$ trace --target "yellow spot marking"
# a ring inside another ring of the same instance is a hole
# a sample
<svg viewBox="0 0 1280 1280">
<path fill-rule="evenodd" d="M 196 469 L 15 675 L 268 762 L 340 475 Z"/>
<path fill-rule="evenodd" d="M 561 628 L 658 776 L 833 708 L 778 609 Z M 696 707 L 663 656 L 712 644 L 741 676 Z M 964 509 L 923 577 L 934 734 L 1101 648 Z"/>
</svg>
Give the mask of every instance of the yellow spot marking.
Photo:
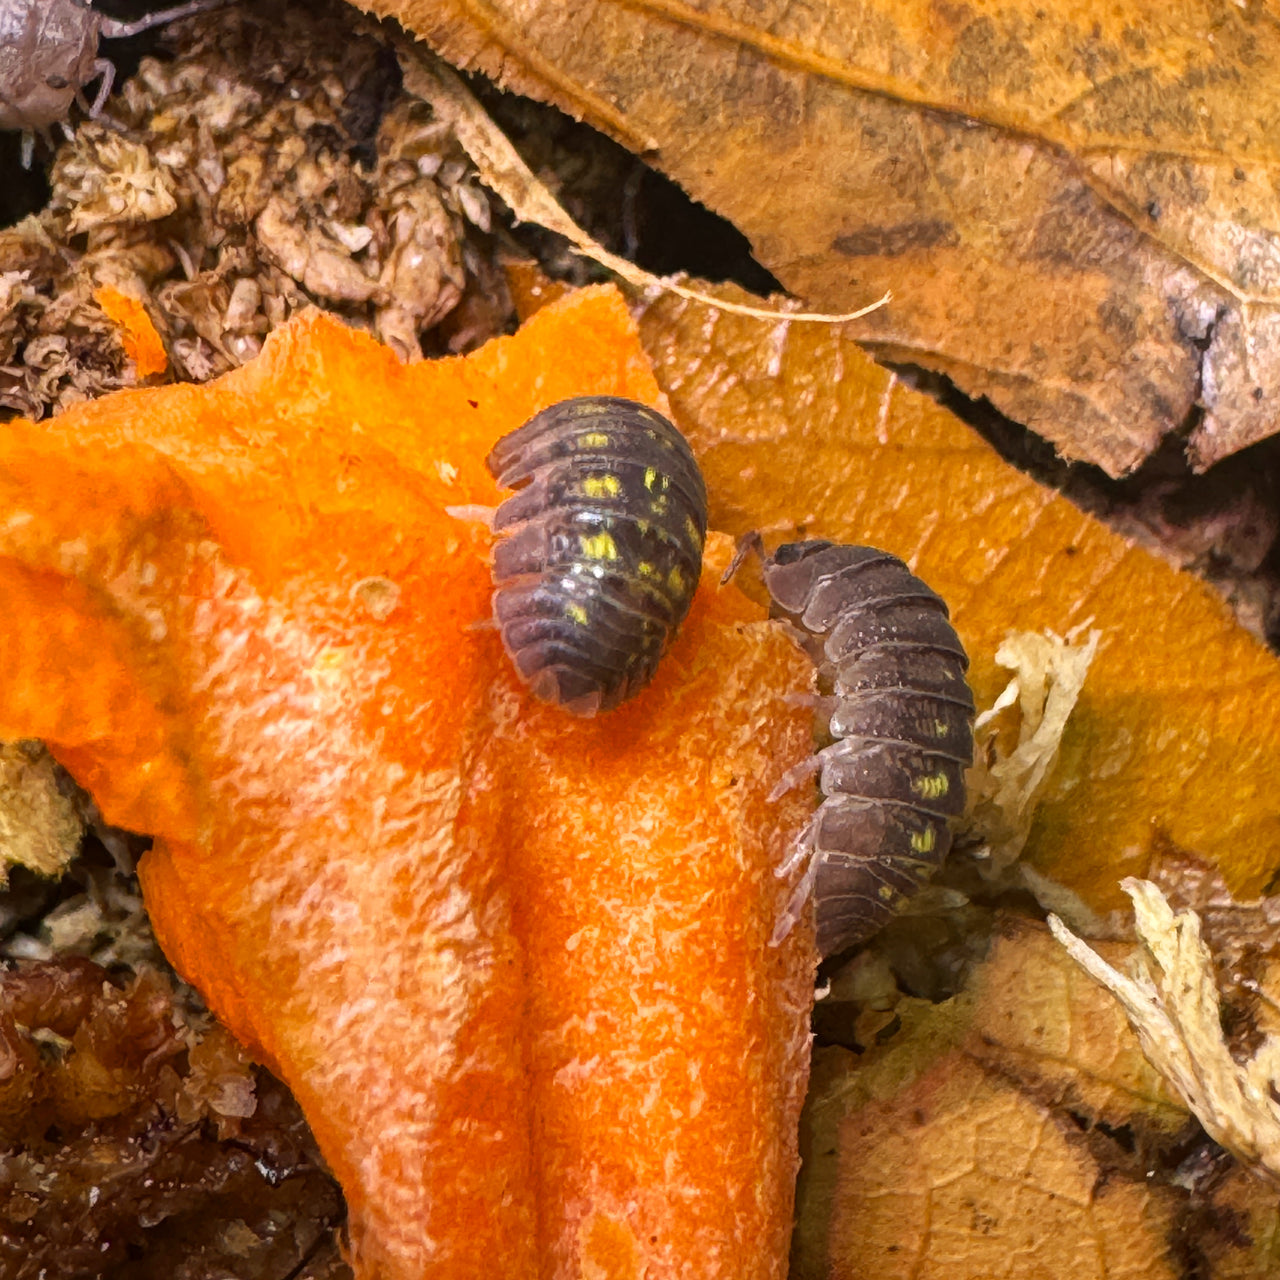
<svg viewBox="0 0 1280 1280">
<path fill-rule="evenodd" d="M 579 626 L 588 626 L 588 615 L 586 610 L 581 604 L 570 602 L 565 606 L 565 616 Z"/>
<path fill-rule="evenodd" d="M 694 522 L 691 517 L 686 517 L 686 531 L 692 545 L 701 549 L 703 544 L 703 538 L 697 526 Z"/>
<path fill-rule="evenodd" d="M 585 449 L 602 448 L 608 447 L 610 443 L 610 438 L 607 434 L 600 432 L 588 432 L 578 436 L 578 446 Z"/>
<path fill-rule="evenodd" d="M 949 790 L 949 780 L 944 771 L 933 775 L 928 775 L 914 779 L 911 784 L 912 790 L 925 799 L 936 799 L 946 795 Z"/>
<path fill-rule="evenodd" d="M 637 572 L 640 577 L 650 579 L 655 579 L 659 577 L 659 570 L 652 562 L 642 561 L 637 564 Z"/>
<path fill-rule="evenodd" d="M 878 888 L 878 895 L 885 903 L 892 903 L 896 896 L 894 889 L 888 885 L 882 885 Z"/>
<path fill-rule="evenodd" d="M 931 853 L 935 846 L 936 838 L 933 828 L 929 827 L 923 831 L 914 833 L 911 837 L 910 844 L 913 851 L 922 855 Z"/>
<path fill-rule="evenodd" d="M 616 497 L 621 491 L 621 483 L 617 476 L 612 474 L 604 474 L 597 476 L 588 476 L 584 478 L 582 486 L 584 495 L 591 498 Z"/>
<path fill-rule="evenodd" d="M 652 491 L 657 487 L 660 492 L 664 492 L 668 489 L 670 481 L 668 477 L 653 467 L 647 467 L 644 478 L 645 488 Z"/>
<path fill-rule="evenodd" d="M 668 498 L 664 495 L 660 495 L 653 498 L 650 505 L 651 511 L 654 515 L 659 516 L 664 515 L 668 508 Z"/>
<path fill-rule="evenodd" d="M 588 559 L 613 561 L 618 559 L 618 551 L 612 536 L 607 532 L 601 532 L 597 534 L 580 537 L 580 546 L 582 554 Z"/>
<path fill-rule="evenodd" d="M 680 594 L 685 590 L 687 585 L 683 574 L 678 566 L 674 566 L 669 572 L 667 580 L 667 584 L 671 591 L 676 594 Z"/>
<path fill-rule="evenodd" d="M 946 721 L 939 719 L 935 719 L 933 728 L 935 735 L 941 738 L 946 737 L 949 731 L 949 726 Z"/>
</svg>

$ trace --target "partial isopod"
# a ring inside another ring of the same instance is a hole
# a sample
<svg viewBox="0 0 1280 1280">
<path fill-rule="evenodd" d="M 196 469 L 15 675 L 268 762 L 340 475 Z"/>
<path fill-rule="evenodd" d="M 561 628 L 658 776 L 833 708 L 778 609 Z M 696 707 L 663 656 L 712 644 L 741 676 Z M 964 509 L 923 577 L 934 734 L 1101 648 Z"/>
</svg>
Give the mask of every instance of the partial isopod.
<svg viewBox="0 0 1280 1280">
<path fill-rule="evenodd" d="M 965 811 L 965 770 L 972 761 L 974 700 L 966 678 L 968 657 L 950 622 L 946 603 L 895 556 L 870 547 L 809 541 L 785 544 L 764 561 L 764 579 L 777 613 L 796 626 L 816 664 L 833 741 L 782 781 L 780 790 L 818 772 L 823 799 L 783 873 L 807 860 L 806 872 L 774 938 L 787 934 L 812 891 L 819 951 L 826 956 L 863 942 L 876 932 L 940 866 L 952 845 L 951 822 Z"/>
<path fill-rule="evenodd" d="M 90 8 L 90 0 L 0 0 L 0 128 L 23 131 L 22 164 L 29 168 L 35 132 L 46 134 L 50 126 L 64 122 L 76 99 L 91 117 L 96 117 L 106 101 L 116 72 L 111 61 L 98 56 L 99 38 L 123 38 L 222 4 L 227 0 L 193 0 L 128 23 L 112 19 Z M 92 104 L 83 95 L 83 90 L 96 79 L 101 83 Z"/>
<path fill-rule="evenodd" d="M 493 550 L 494 613 L 507 653 L 536 696 L 584 717 L 613 708 L 648 684 L 688 611 L 698 583 L 707 524 L 707 500 L 703 478 L 685 438 L 665 417 L 641 403 L 613 397 L 587 396 L 555 403 L 497 442 L 486 463 L 500 485 L 518 490 L 497 508 L 492 528 L 502 536 Z"/>
</svg>

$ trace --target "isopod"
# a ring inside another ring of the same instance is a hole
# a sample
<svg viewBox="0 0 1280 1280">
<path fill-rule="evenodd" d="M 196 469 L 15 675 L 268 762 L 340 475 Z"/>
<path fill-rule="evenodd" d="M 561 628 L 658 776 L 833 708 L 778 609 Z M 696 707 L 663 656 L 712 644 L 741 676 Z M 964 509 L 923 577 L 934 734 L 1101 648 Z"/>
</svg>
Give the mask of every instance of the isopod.
<svg viewBox="0 0 1280 1280">
<path fill-rule="evenodd" d="M 116 73 L 112 62 L 97 55 L 100 38 L 123 38 L 221 4 L 227 0 L 196 0 L 149 15 L 134 22 L 118 22 L 91 9 L 89 0 L 0 0 L 0 128 L 23 131 L 22 164 L 29 169 L 36 131 L 46 135 L 49 127 L 65 120 L 75 99 L 91 117 L 97 117 L 110 91 Z M 83 88 L 100 77 L 100 85 L 92 104 L 83 97 Z"/>
<path fill-rule="evenodd" d="M 498 484 L 518 490 L 497 508 L 492 527 L 501 537 L 493 550 L 494 614 L 506 650 L 534 695 L 583 717 L 611 709 L 648 684 L 689 609 L 698 582 L 707 525 L 707 489 L 685 437 L 665 417 L 641 403 L 614 397 L 586 396 L 555 403 L 500 440 L 486 461 Z"/>
<path fill-rule="evenodd" d="M 823 799 L 781 875 L 807 860 L 806 872 L 774 936 L 784 938 L 813 892 L 818 948 L 824 957 L 860 943 L 872 936 L 943 863 L 952 842 L 951 821 L 964 812 L 966 767 L 972 762 L 974 700 L 966 678 L 968 657 L 951 623 L 946 603 L 893 554 L 870 547 L 809 540 L 783 545 L 764 562 L 764 580 L 777 614 L 794 624 L 816 664 L 832 742 L 782 780 L 780 792 L 817 772 Z"/>
</svg>

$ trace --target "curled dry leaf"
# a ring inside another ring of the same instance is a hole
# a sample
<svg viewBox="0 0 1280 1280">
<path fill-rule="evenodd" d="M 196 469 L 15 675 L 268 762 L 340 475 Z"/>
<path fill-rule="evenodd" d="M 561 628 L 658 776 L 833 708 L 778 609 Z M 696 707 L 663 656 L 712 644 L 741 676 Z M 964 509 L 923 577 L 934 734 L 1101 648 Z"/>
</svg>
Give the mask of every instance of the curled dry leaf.
<svg viewBox="0 0 1280 1280">
<path fill-rule="evenodd" d="M 818 1050 L 806 1113 L 793 1280 L 854 1280 L 858 1277 L 988 1279 L 993 1276 L 1173 1277 L 1179 1274 L 1168 1237 L 1187 1201 L 1185 1192 L 1148 1178 L 1158 1152 L 1179 1142 L 1186 1114 L 1148 1063 L 1119 1010 L 1068 961 L 1043 927 L 1009 920 L 961 994 L 938 1006 L 907 998 L 898 1005 L 899 1033 L 857 1058 L 841 1049 Z M 1127 1147 L 1107 1135 L 1122 1128 L 1133 1137 Z M 1118 960 L 1126 949 L 1108 943 L 1107 953 Z"/>
<path fill-rule="evenodd" d="M 489 531 L 445 510 L 498 499 L 483 460 L 497 439 L 552 402 L 582 393 L 662 400 L 620 296 L 602 288 L 570 296 L 468 358 L 404 365 L 387 349 L 315 311 L 272 333 L 259 358 L 211 385 L 126 392 L 40 424 L 10 423 L 0 441 L 0 486 L 7 509 L 30 515 L 4 524 L 0 578 L 10 609 L 0 630 L 0 732 L 39 734 L 116 823 L 156 836 L 138 869 L 158 938 L 228 1027 L 292 1088 L 348 1198 L 353 1265 L 364 1278 L 635 1274 L 779 1280 L 785 1269 L 816 957 L 808 928 L 767 946 L 791 889 L 773 874 L 808 809 L 803 794 L 768 803 L 770 787 L 812 748 L 808 713 L 785 699 L 811 679 L 810 663 L 737 589 L 714 586 L 732 548 L 719 536 L 686 624 L 650 687 L 615 713 L 580 722 L 528 695 L 490 626 Z"/>
<path fill-rule="evenodd" d="M 1069 632 L 1080 626 L 1100 631 L 1097 650 L 1031 827 L 1024 863 L 1082 895 L 1101 914 L 1124 906 L 1120 877 L 1146 872 L 1156 832 L 1216 864 L 1235 893 L 1254 897 L 1280 866 L 1280 810 L 1273 781 L 1280 772 L 1280 663 L 1235 620 L 1211 589 L 1127 541 L 1005 463 L 972 429 L 877 365 L 850 339 L 823 327 L 751 320 L 665 296 L 638 306 L 641 333 L 664 391 L 707 476 L 713 525 L 737 536 L 756 528 L 772 538 L 821 537 L 879 545 L 900 556 L 945 598 L 972 661 L 970 675 L 980 705 L 990 706 L 1007 682 L 994 657 L 1009 630 Z"/>
<path fill-rule="evenodd" d="M 452 69 L 403 40 L 398 48 L 407 89 L 431 103 L 436 117 L 448 124 L 476 166 L 480 180 L 506 203 L 518 221 L 535 223 L 562 236 L 580 253 L 608 269 L 627 284 L 642 290 L 664 291 L 732 313 L 764 319 L 778 315 L 776 310 L 700 291 L 673 277 L 659 278 L 605 248 L 579 227 L 519 156 L 518 152 Z M 889 294 L 847 313 L 804 313 L 793 309 L 787 314 L 793 322 L 843 323 L 857 319 L 888 303 Z"/>
<path fill-rule="evenodd" d="M 1161 850 L 1150 878 L 1175 911 L 1193 910 L 1200 920 L 1202 937 L 1214 959 L 1219 989 L 1227 1006 L 1249 1008 L 1253 1022 L 1273 1026 L 1280 1004 L 1275 993 L 1268 995 L 1263 990 L 1280 975 L 1275 963 L 1280 960 L 1280 896 L 1271 895 L 1247 902 L 1235 899 L 1218 868 L 1177 850 Z"/>
<path fill-rule="evenodd" d="M 1192 460 L 1202 468 L 1275 430 L 1273 405 L 1280 388 L 1280 211 L 1269 173 L 1277 158 L 1280 32 L 1266 6 L 1199 1 L 1155 14 L 1141 1 L 941 7 L 929 0 L 824 0 L 809 4 L 706 5 L 676 0 L 608 0 L 585 7 L 547 0 L 356 0 L 360 7 L 397 18 L 451 61 L 586 119 L 653 162 L 748 235 L 761 262 L 812 308 L 842 312 L 892 288 L 895 302 L 858 322 L 857 334 L 886 356 L 935 368 L 1053 441 L 1061 452 L 1119 474 L 1133 468 L 1200 403 L 1206 412 L 1189 440 Z"/>
<path fill-rule="evenodd" d="M 1131 976 L 1112 967 L 1051 916 L 1050 927 L 1075 960 L 1118 999 L 1138 1035 L 1147 1056 L 1215 1140 L 1273 1183 L 1280 1184 L 1280 1037 L 1267 1036 L 1243 1062 L 1236 1062 L 1224 1038 L 1212 957 L 1201 940 L 1199 919 L 1193 911 L 1175 914 L 1159 890 L 1150 882 L 1127 878 L 1122 885 L 1133 900 L 1137 932 L 1142 948 Z"/>
<path fill-rule="evenodd" d="M 979 853 L 989 874 L 1000 875 L 1016 861 L 1025 846 L 1040 798 L 1058 757 L 1068 719 L 1077 702 L 1101 635 L 1094 629 L 1083 643 L 1072 644 L 1053 634 L 1018 632 L 1006 638 L 995 652 L 995 664 L 1015 673 L 992 705 L 977 717 L 975 764 L 967 778 L 972 816 L 971 835 L 983 842 Z M 1016 703 L 1018 711 L 1016 744 L 1007 745 L 1008 733 L 1001 734 L 1001 713 Z"/>
</svg>

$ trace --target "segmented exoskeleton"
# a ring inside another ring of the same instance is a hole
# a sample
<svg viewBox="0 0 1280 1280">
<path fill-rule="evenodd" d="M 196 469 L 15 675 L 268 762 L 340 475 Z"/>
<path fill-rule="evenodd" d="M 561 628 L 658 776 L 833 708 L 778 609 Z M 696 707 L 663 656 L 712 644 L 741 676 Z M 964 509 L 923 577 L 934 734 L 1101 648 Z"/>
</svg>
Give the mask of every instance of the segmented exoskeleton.
<svg viewBox="0 0 1280 1280">
<path fill-rule="evenodd" d="M 699 579 L 707 522 L 706 487 L 686 440 L 664 416 L 638 402 L 612 397 L 581 397 L 554 404 L 497 442 L 486 463 L 499 484 L 519 490 L 497 508 L 492 527 L 503 536 L 494 550 L 494 613 L 506 650 L 535 695 L 584 717 L 613 707 L 646 686 L 687 612 Z"/>
<path fill-rule="evenodd" d="M 30 168 L 35 131 L 46 134 L 50 126 L 64 121 L 77 98 L 90 117 L 98 117 L 113 84 L 115 69 L 110 61 L 98 56 L 99 38 L 123 38 L 222 4 L 226 0 L 193 0 L 130 22 L 113 19 L 90 8 L 90 0 L 0 0 L 0 129 L 23 130 L 22 167 Z M 83 90 L 97 78 L 101 83 L 92 104 L 83 96 Z"/>
<path fill-rule="evenodd" d="M 879 929 L 942 863 L 953 839 L 948 821 L 964 812 L 964 771 L 972 761 L 974 701 L 965 677 L 969 659 L 949 620 L 946 603 L 895 556 L 869 547 L 810 541 L 783 545 L 764 562 L 764 579 L 778 613 L 798 628 L 818 668 L 820 689 L 830 695 L 829 732 L 834 741 L 782 780 L 780 791 L 817 772 L 824 798 L 782 875 L 807 858 L 809 867 L 775 936 L 785 936 L 813 891 L 818 946 L 824 957 L 863 941 Z"/>
</svg>

